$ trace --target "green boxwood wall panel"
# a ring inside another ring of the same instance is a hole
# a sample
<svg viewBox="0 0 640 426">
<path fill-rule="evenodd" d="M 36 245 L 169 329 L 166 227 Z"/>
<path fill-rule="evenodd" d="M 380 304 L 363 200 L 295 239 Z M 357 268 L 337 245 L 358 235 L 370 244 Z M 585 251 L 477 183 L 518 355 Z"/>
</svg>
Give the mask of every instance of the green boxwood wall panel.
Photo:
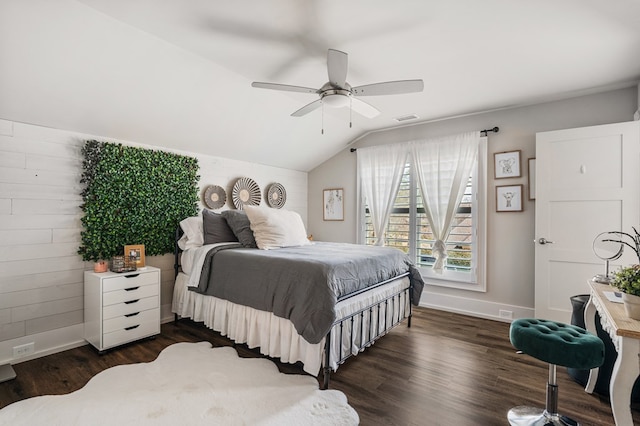
<svg viewBox="0 0 640 426">
<path fill-rule="evenodd" d="M 161 151 L 92 140 L 86 142 L 82 150 L 84 158 L 81 182 L 84 186 L 82 193 L 83 201 L 81 208 L 84 213 L 82 220 L 83 230 L 81 234 L 82 241 L 78 252 L 86 261 L 104 259 L 123 253 L 123 246 L 129 244 L 144 244 L 146 256 L 159 255 L 173 252 L 174 234 L 178 223 L 184 218 L 196 215 L 198 211 L 198 161 L 194 158 Z"/>
</svg>

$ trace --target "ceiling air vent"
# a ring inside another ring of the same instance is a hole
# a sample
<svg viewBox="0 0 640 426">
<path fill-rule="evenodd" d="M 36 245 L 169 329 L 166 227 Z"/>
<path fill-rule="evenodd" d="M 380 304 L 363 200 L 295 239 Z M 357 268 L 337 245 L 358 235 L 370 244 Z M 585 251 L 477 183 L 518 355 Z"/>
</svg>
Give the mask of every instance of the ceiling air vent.
<svg viewBox="0 0 640 426">
<path fill-rule="evenodd" d="M 403 122 L 418 119 L 419 117 L 415 114 L 409 114 L 407 115 L 401 116 L 393 118 L 394 120 L 398 122 Z"/>
</svg>

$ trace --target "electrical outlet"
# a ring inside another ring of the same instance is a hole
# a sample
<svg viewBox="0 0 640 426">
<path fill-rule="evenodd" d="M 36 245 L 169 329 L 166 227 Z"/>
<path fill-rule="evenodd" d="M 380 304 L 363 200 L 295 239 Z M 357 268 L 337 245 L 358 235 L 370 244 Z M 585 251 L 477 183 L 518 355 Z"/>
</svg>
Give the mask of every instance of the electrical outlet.
<svg viewBox="0 0 640 426">
<path fill-rule="evenodd" d="M 20 358 L 34 353 L 34 342 L 30 342 L 32 343 L 29 343 L 13 347 L 13 357 L 16 358 Z"/>
<path fill-rule="evenodd" d="M 513 319 L 513 313 L 512 311 L 504 310 L 499 310 L 499 316 L 500 318 L 509 319 Z"/>
</svg>

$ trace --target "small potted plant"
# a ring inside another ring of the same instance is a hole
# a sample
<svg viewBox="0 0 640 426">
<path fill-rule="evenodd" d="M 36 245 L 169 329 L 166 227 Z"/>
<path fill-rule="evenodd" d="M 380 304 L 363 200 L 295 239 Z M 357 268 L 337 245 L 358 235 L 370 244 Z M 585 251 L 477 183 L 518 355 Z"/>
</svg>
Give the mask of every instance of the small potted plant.
<svg viewBox="0 0 640 426">
<path fill-rule="evenodd" d="M 99 273 L 107 272 L 108 268 L 108 261 L 106 260 L 97 260 L 94 264 L 94 272 Z"/>
<path fill-rule="evenodd" d="M 624 267 L 613 274 L 612 286 L 617 288 L 622 292 L 622 296 L 627 316 L 633 319 L 640 320 L 640 265 L 631 265 L 633 266 Z"/>
<path fill-rule="evenodd" d="M 633 227 L 634 235 L 628 233 L 616 231 L 610 233 L 621 236 L 619 239 L 610 239 L 605 241 L 616 242 L 627 246 L 633 249 L 638 259 L 638 264 L 624 267 L 613 274 L 613 279 L 610 284 L 621 291 L 626 313 L 629 318 L 640 320 L 640 234 L 635 227 Z M 623 239 L 625 237 L 633 241 L 633 245 Z"/>
</svg>

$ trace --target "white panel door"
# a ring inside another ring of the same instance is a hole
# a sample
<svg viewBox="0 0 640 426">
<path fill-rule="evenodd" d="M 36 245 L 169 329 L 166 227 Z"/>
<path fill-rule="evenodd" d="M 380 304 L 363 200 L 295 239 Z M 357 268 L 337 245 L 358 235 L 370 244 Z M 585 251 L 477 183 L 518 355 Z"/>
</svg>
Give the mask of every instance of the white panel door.
<svg viewBox="0 0 640 426">
<path fill-rule="evenodd" d="M 594 255 L 592 248 L 593 239 L 603 231 L 622 231 L 632 233 L 632 227 L 640 227 L 640 121 L 582 128 L 538 133 L 536 139 L 536 168 L 535 263 L 535 317 L 569 323 L 571 316 L 570 296 L 590 293 L 586 281 L 598 273 L 604 273 L 604 263 Z M 639 263 L 632 249 L 627 249 L 615 265 Z"/>
</svg>

